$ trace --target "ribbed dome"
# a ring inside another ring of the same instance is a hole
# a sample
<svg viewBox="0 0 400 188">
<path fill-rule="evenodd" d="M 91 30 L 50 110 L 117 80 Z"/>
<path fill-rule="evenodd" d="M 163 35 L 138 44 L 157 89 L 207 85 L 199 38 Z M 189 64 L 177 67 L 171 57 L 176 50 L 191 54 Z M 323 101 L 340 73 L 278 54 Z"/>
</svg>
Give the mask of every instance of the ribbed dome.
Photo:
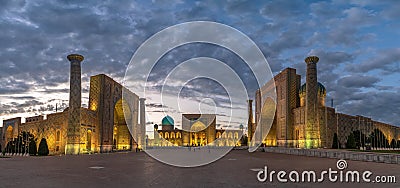
<svg viewBox="0 0 400 188">
<path fill-rule="evenodd" d="M 326 90 L 324 86 L 319 82 L 318 83 L 318 94 L 321 96 L 326 96 Z M 299 94 L 300 96 L 304 96 L 306 93 L 306 83 L 302 85 L 299 90 Z"/>
<path fill-rule="evenodd" d="M 172 125 L 173 126 L 174 125 L 174 121 L 172 117 L 168 116 L 165 116 L 162 120 L 162 125 Z"/>
<path fill-rule="evenodd" d="M 196 122 L 192 125 L 190 130 L 193 132 L 198 132 L 203 130 L 207 128 L 206 127 L 201 121 L 198 121 Z"/>
</svg>

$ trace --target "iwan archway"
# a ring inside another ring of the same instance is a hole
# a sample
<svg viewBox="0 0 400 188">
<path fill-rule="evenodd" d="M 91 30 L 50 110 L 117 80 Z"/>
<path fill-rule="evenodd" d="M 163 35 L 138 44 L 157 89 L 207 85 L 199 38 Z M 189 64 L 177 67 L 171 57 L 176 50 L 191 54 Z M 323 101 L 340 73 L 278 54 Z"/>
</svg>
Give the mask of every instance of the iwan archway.
<svg viewBox="0 0 400 188">
<path fill-rule="evenodd" d="M 134 142 L 127 126 L 126 120 L 130 121 L 132 118 L 131 111 L 127 103 L 121 99 L 116 102 L 114 109 L 114 116 L 113 137 L 113 150 L 116 151 L 127 150 L 131 150 L 133 142 Z M 124 110 L 126 111 L 124 114 Z"/>
</svg>

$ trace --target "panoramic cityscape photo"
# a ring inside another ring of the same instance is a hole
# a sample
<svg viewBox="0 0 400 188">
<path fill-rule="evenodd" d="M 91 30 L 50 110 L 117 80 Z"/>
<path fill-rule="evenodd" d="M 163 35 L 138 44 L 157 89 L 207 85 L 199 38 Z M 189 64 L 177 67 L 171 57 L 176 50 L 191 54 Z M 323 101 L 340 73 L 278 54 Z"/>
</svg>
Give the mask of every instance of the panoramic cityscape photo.
<svg viewBox="0 0 400 188">
<path fill-rule="evenodd" d="M 108 1 L 100 2 L 50 1 L 4 1 L 0 13 L 0 58 L 0 165 L 1 187 L 271 187 L 399 187 L 400 166 L 400 85 L 400 49 L 396 40 L 400 34 L 398 15 L 400 2 L 394 1 L 245 1 Z"/>
</svg>

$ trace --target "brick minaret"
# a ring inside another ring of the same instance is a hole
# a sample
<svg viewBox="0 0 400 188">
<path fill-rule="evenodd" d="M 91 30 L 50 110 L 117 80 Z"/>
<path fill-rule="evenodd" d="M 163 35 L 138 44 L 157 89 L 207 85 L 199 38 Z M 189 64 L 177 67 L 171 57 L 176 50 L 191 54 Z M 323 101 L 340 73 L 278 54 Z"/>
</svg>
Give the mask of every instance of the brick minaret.
<svg viewBox="0 0 400 188">
<path fill-rule="evenodd" d="M 71 64 L 70 71 L 70 88 L 69 107 L 69 111 L 67 137 L 67 143 L 65 153 L 68 154 L 79 154 L 80 150 L 80 133 L 81 119 L 80 115 L 81 101 L 81 63 L 84 58 L 82 55 L 75 54 L 71 54 L 67 56 L 67 57 Z"/>
<path fill-rule="evenodd" d="M 248 143 L 250 144 L 252 137 L 255 131 L 255 127 L 253 125 L 253 119 L 252 104 L 253 100 L 249 100 L 247 101 L 248 103 Z"/>
<path fill-rule="evenodd" d="M 306 116 L 305 134 L 306 142 L 306 148 L 318 148 L 320 144 L 319 135 L 319 125 L 317 124 L 318 102 L 318 93 L 317 70 L 317 63 L 320 59 L 316 56 L 311 56 L 304 59 L 307 65 L 306 76 Z"/>
</svg>

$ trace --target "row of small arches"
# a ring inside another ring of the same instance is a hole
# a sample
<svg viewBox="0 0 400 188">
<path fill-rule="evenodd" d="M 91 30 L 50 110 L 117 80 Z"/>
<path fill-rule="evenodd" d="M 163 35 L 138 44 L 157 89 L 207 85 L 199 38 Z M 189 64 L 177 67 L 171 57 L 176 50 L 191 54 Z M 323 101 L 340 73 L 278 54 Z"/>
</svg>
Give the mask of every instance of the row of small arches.
<svg viewBox="0 0 400 188">
<path fill-rule="evenodd" d="M 233 132 L 235 133 L 230 132 L 223 134 L 220 133 L 222 132 L 217 132 L 216 137 L 217 139 L 222 138 L 231 138 L 238 139 L 239 137 L 239 133 L 237 132 Z"/>
<path fill-rule="evenodd" d="M 160 137 L 165 138 L 181 138 L 181 133 L 179 132 L 176 133 L 172 132 L 170 134 L 167 132 L 164 133 L 164 137 L 162 131 L 160 134 L 159 132 Z"/>
<path fill-rule="evenodd" d="M 239 133 L 237 132 L 232 133 L 232 132 L 227 133 L 223 134 L 220 133 L 222 132 L 217 132 L 216 134 L 216 138 L 230 138 L 239 139 Z M 160 137 L 163 138 L 181 138 L 181 133 L 179 132 L 176 133 L 174 132 L 169 133 L 169 132 L 162 133 L 163 132 L 159 133 Z"/>
</svg>

